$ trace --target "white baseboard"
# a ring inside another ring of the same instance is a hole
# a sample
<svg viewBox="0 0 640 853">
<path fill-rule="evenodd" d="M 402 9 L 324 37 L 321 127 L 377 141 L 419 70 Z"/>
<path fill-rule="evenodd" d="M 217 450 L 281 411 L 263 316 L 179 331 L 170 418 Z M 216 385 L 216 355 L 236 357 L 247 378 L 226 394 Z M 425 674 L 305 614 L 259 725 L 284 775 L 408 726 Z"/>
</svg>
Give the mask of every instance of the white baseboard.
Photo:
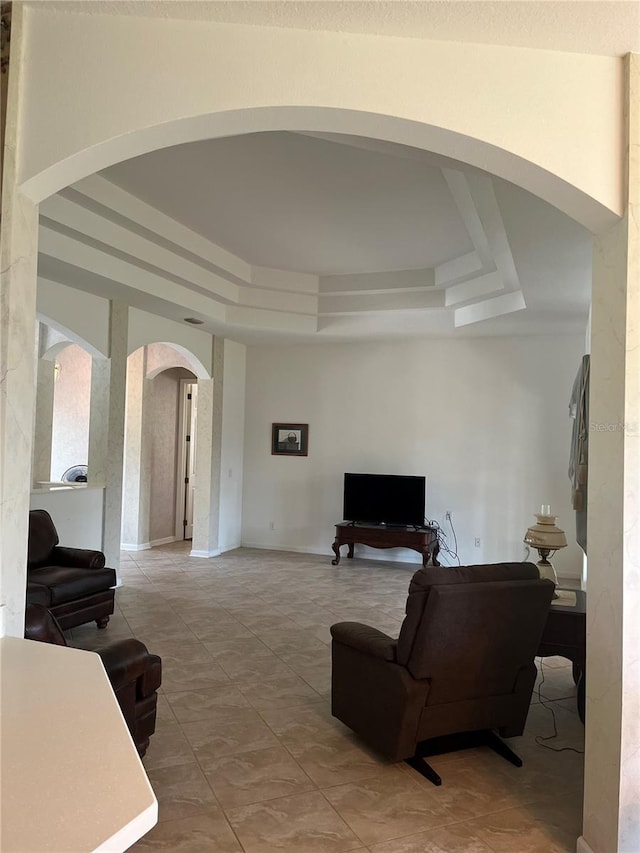
<svg viewBox="0 0 640 853">
<path fill-rule="evenodd" d="M 203 550 L 195 550 L 191 549 L 189 556 L 193 557 L 202 558 L 209 558 L 218 556 L 222 553 L 219 548 L 211 551 Z"/>
<path fill-rule="evenodd" d="M 149 546 L 154 547 L 166 544 L 169 544 L 178 541 L 178 537 L 174 535 L 159 539 L 151 540 Z"/>
<path fill-rule="evenodd" d="M 139 544 L 135 544 L 121 543 L 120 550 L 134 552 L 148 550 L 154 547 L 175 542 L 178 541 L 178 537 L 174 536 L 165 537 L 160 539 L 151 540 L 151 541 Z"/>
<path fill-rule="evenodd" d="M 120 548 L 123 551 L 129 551 L 134 552 L 138 551 L 149 550 L 152 546 L 152 542 L 146 542 L 148 543 L 134 544 L 121 543 Z"/>
<path fill-rule="evenodd" d="M 315 549 L 307 547 L 297 547 L 286 545 L 256 543 L 243 541 L 242 544 L 235 547 L 252 548 L 260 550 L 269 550 L 320 555 L 328 555 L 333 552 Z"/>
<path fill-rule="evenodd" d="M 576 849 L 577 853 L 595 853 L 585 840 L 583 836 L 580 836 L 577 840 L 577 844 Z"/>
</svg>

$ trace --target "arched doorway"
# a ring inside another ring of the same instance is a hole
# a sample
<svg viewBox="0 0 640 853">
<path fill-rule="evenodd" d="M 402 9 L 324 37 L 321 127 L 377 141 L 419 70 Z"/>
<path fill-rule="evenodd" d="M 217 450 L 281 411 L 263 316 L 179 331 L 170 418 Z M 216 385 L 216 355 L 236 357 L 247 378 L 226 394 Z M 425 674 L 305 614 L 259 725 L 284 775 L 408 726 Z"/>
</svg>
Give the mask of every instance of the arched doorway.
<svg viewBox="0 0 640 853">
<path fill-rule="evenodd" d="M 625 210 L 622 175 L 629 156 L 623 154 L 622 108 L 623 90 L 617 68 L 600 68 L 598 58 L 474 45 L 422 44 L 420 39 L 368 39 L 341 34 L 315 34 L 236 27 L 231 40 L 223 27 L 208 24 L 197 30 L 190 22 L 136 21 L 142 37 L 126 40 L 123 20 L 87 16 L 83 26 L 64 15 L 38 17 L 34 10 L 19 9 L 25 28 L 30 11 L 30 30 L 21 67 L 30 73 L 21 122 L 14 114 L 9 150 L 18 152 L 17 170 L 8 172 L 5 196 L 21 225 L 4 225 L 10 235 L 1 266 L 9 272 L 7 305 L 14 325 L 9 333 L 6 393 L 17 401 L 15 409 L 2 408 L 2 427 L 8 430 L 2 462 L 3 522 L 12 527 L 26 505 L 30 446 L 20 433 L 31 413 L 33 366 L 24 356 L 18 339 L 32 320 L 36 248 L 35 205 L 51 193 L 114 162 L 157 147 L 223 133 L 243 132 L 244 110 L 263 111 L 254 129 L 292 126 L 334 132 L 358 132 L 378 138 L 394 138 L 390 128 L 412 123 L 419 135 L 395 140 L 438 151 L 485 168 L 541 194 L 597 232 Z M 9 629 L 20 636 L 22 626 L 25 522 L 2 548 L 2 576 L 8 583 Z M 620 728 L 620 698 L 611 709 L 607 690 L 593 696 L 593 714 L 602 742 L 600 767 L 610 768 L 608 792 L 619 789 L 620 743 L 608 743 Z M 601 521 L 603 596 L 621 610 L 624 573 L 631 570 L 622 560 L 627 534 Z M 603 638 L 600 669 L 614 680 L 622 674 L 622 640 L 596 625 Z M 308 105 L 330 104 L 359 112 L 367 121 L 346 129 L 339 111 L 333 124 L 317 111 L 301 126 L 300 113 Z M 622 400 L 629 391 L 628 415 L 636 420 L 638 402 L 630 372 L 625 373 L 625 340 L 616 354 L 616 384 Z M 622 292 L 626 300 L 628 233 L 604 252 L 603 277 L 624 266 Z M 604 481 L 610 483 L 614 466 L 630 502 L 633 482 L 620 450 L 611 466 L 604 446 L 600 451 Z M 92 72 L 78 77 L 75 69 L 49 60 L 52 47 Z M 637 351 L 637 330 L 627 329 L 626 350 Z M 624 780 L 624 802 L 630 802 L 628 780 L 638 775 L 629 764 Z M 166 75 L 166 55 L 182 73 L 172 79 Z M 110 109 L 94 110 L 96 91 L 101 91 Z M 597 333 L 611 336 L 609 315 L 603 316 Z M 634 592 L 625 590 L 625 611 L 633 612 Z M 607 809 L 617 830 L 618 799 Z M 619 505 L 604 488 L 601 504 Z M 637 110 L 629 90 L 623 102 Z M 628 67 L 637 86 L 636 62 Z M 612 838 L 607 826 L 598 836 Z M 508 167 L 518 162 L 524 171 Z M 606 572 L 613 559 L 615 572 Z"/>
<path fill-rule="evenodd" d="M 179 540 L 192 538 L 195 482 L 196 410 L 198 374 L 197 359 L 182 346 L 163 342 L 152 342 L 137 349 L 129 355 L 127 363 L 127 378 L 123 483 L 122 549 L 132 551 L 142 550 Z"/>
</svg>

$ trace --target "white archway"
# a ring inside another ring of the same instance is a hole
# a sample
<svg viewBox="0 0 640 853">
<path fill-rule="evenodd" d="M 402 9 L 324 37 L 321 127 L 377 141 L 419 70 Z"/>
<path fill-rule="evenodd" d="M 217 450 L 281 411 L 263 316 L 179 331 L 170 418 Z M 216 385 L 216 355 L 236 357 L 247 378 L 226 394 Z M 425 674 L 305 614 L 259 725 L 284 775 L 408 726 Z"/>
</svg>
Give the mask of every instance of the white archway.
<svg viewBox="0 0 640 853">
<path fill-rule="evenodd" d="M 448 129 L 392 116 L 350 110 L 321 107 L 258 107 L 179 119 L 108 140 L 93 148 L 80 152 L 69 161 L 57 164 L 24 184 L 23 191 L 38 202 L 81 179 L 118 163 L 159 149 L 196 141 L 270 131 L 322 132 L 350 135 L 403 145 L 442 155 L 485 171 L 516 184 L 550 203 L 594 232 L 615 221 L 615 215 L 586 193 L 554 175 L 542 167 L 504 148 Z"/>
<path fill-rule="evenodd" d="M 6 372 L 0 393 L 0 497 L 2 532 L 0 567 L 8 632 L 20 637 L 23 628 L 26 524 L 31 446 L 23 426 L 32 416 L 34 360 L 23 350 L 34 321 L 37 242 L 37 204 L 52 193 L 102 168 L 153 149 L 182 142 L 259 130 L 316 130 L 359 134 L 425 148 L 490 171 L 540 196 L 595 232 L 605 231 L 623 213 L 637 223 L 638 173 L 626 150 L 623 105 L 631 111 L 631 145 L 637 147 L 639 69 L 637 61 L 627 62 L 627 88 L 620 59 L 556 52 L 331 33 L 104 15 L 78 15 L 18 6 L 14 14 L 3 202 L 2 268 L 5 272 L 2 353 Z M 630 813 L 638 778 L 637 695 L 638 670 L 627 624 L 624 633 L 611 631 L 595 613 L 593 626 L 603 643 L 598 658 L 613 680 L 609 693 L 619 695 L 624 663 L 625 719 L 618 698 L 610 704 L 606 689 L 593 697 L 588 714 L 601 743 L 601 760 L 594 765 L 586 818 L 593 824 L 588 838 L 603 839 L 600 849 L 614 849 L 613 838 L 638 839 L 640 832 Z M 604 479 L 600 500 L 608 526 L 600 518 L 602 597 L 619 619 L 624 591 L 626 616 L 637 608 L 637 588 L 623 584 L 637 556 L 637 534 L 620 530 L 615 510 L 629 508 L 635 493 L 631 467 L 638 449 L 626 435 L 619 453 L 598 450 Z M 638 327 L 614 329 L 603 286 L 595 318 L 608 374 L 597 387 L 604 415 L 637 420 L 638 392 L 633 354 L 638 352 Z M 638 281 L 628 257 L 637 251 L 637 238 L 629 227 L 600 248 L 603 281 L 614 273 L 617 319 L 637 302 Z M 623 756 L 619 736 L 623 721 L 626 739 Z M 74 57 L 74 63 L 58 62 L 60 56 Z M 620 502 L 614 485 L 621 480 Z M 627 198 L 631 174 L 633 197 Z M 621 816 L 618 803 L 630 810 Z"/>
<path fill-rule="evenodd" d="M 222 24 L 147 17 L 58 14 L 30 14 L 25 54 L 30 73 L 25 85 L 27 137 L 22 141 L 19 181 L 23 193 L 37 203 L 67 185 L 118 162 L 155 149 L 196 140 L 268 130 L 305 130 L 352 134 L 424 148 L 489 171 L 535 193 L 594 231 L 613 221 L 623 205 L 620 182 L 622 155 L 617 104 L 624 88 L 618 60 L 607 58 L 493 46 Z M 68 68 L 55 58 L 71 54 L 85 73 L 70 80 Z M 180 75 L 167 74 L 166 56 Z M 96 91 L 101 92 L 101 110 L 94 109 Z"/>
</svg>

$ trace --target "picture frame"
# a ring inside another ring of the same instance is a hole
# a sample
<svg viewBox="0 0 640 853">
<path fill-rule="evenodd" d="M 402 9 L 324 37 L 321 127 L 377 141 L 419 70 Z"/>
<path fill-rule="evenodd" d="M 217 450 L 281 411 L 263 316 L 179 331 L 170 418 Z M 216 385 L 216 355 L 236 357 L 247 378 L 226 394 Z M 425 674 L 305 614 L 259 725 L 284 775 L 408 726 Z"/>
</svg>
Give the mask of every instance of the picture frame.
<svg viewBox="0 0 640 853">
<path fill-rule="evenodd" d="M 271 446 L 271 451 L 272 455 L 284 456 L 302 456 L 306 457 L 308 454 L 308 433 L 309 425 L 298 423 L 272 423 Z"/>
</svg>

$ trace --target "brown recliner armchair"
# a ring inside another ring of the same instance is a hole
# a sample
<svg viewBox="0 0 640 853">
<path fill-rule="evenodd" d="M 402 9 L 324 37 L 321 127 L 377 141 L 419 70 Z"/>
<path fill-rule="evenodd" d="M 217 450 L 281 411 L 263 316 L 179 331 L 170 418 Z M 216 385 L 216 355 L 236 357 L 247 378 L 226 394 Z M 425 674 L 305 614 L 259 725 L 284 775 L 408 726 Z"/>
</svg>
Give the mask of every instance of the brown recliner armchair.
<svg viewBox="0 0 640 853">
<path fill-rule="evenodd" d="M 142 642 L 132 638 L 117 641 L 98 651 L 132 737 L 140 756 L 144 755 L 148 747 L 150 737 L 155 731 L 157 691 L 161 683 L 162 666 L 160 657 L 149 653 Z M 32 640 L 67 646 L 66 640 L 58 622 L 49 610 L 41 605 L 31 604 L 26 607 L 25 622 L 25 638 Z"/>
<path fill-rule="evenodd" d="M 105 567 L 105 555 L 99 551 L 60 546 L 57 531 L 49 513 L 44 510 L 32 510 L 29 514 L 29 527 L 27 577 L 27 603 L 41 604 L 50 609 L 64 631 L 95 619 L 99 628 L 105 628 L 114 609 L 116 574 L 113 569 Z"/>
<path fill-rule="evenodd" d="M 517 766 L 523 762 L 494 734 L 496 729 L 505 738 L 523 733 L 536 676 L 535 655 L 543 632 L 554 589 L 552 582 L 540 580 L 536 566 L 527 563 L 502 564 L 453 568 L 423 568 L 413 575 L 406 605 L 406 615 L 397 641 L 366 625 L 347 621 L 332 626 L 332 713 L 364 739 L 371 746 L 394 761 L 404 760 L 436 784 L 442 784 L 439 776 L 423 759 L 427 756 L 485 742 Z"/>
</svg>

